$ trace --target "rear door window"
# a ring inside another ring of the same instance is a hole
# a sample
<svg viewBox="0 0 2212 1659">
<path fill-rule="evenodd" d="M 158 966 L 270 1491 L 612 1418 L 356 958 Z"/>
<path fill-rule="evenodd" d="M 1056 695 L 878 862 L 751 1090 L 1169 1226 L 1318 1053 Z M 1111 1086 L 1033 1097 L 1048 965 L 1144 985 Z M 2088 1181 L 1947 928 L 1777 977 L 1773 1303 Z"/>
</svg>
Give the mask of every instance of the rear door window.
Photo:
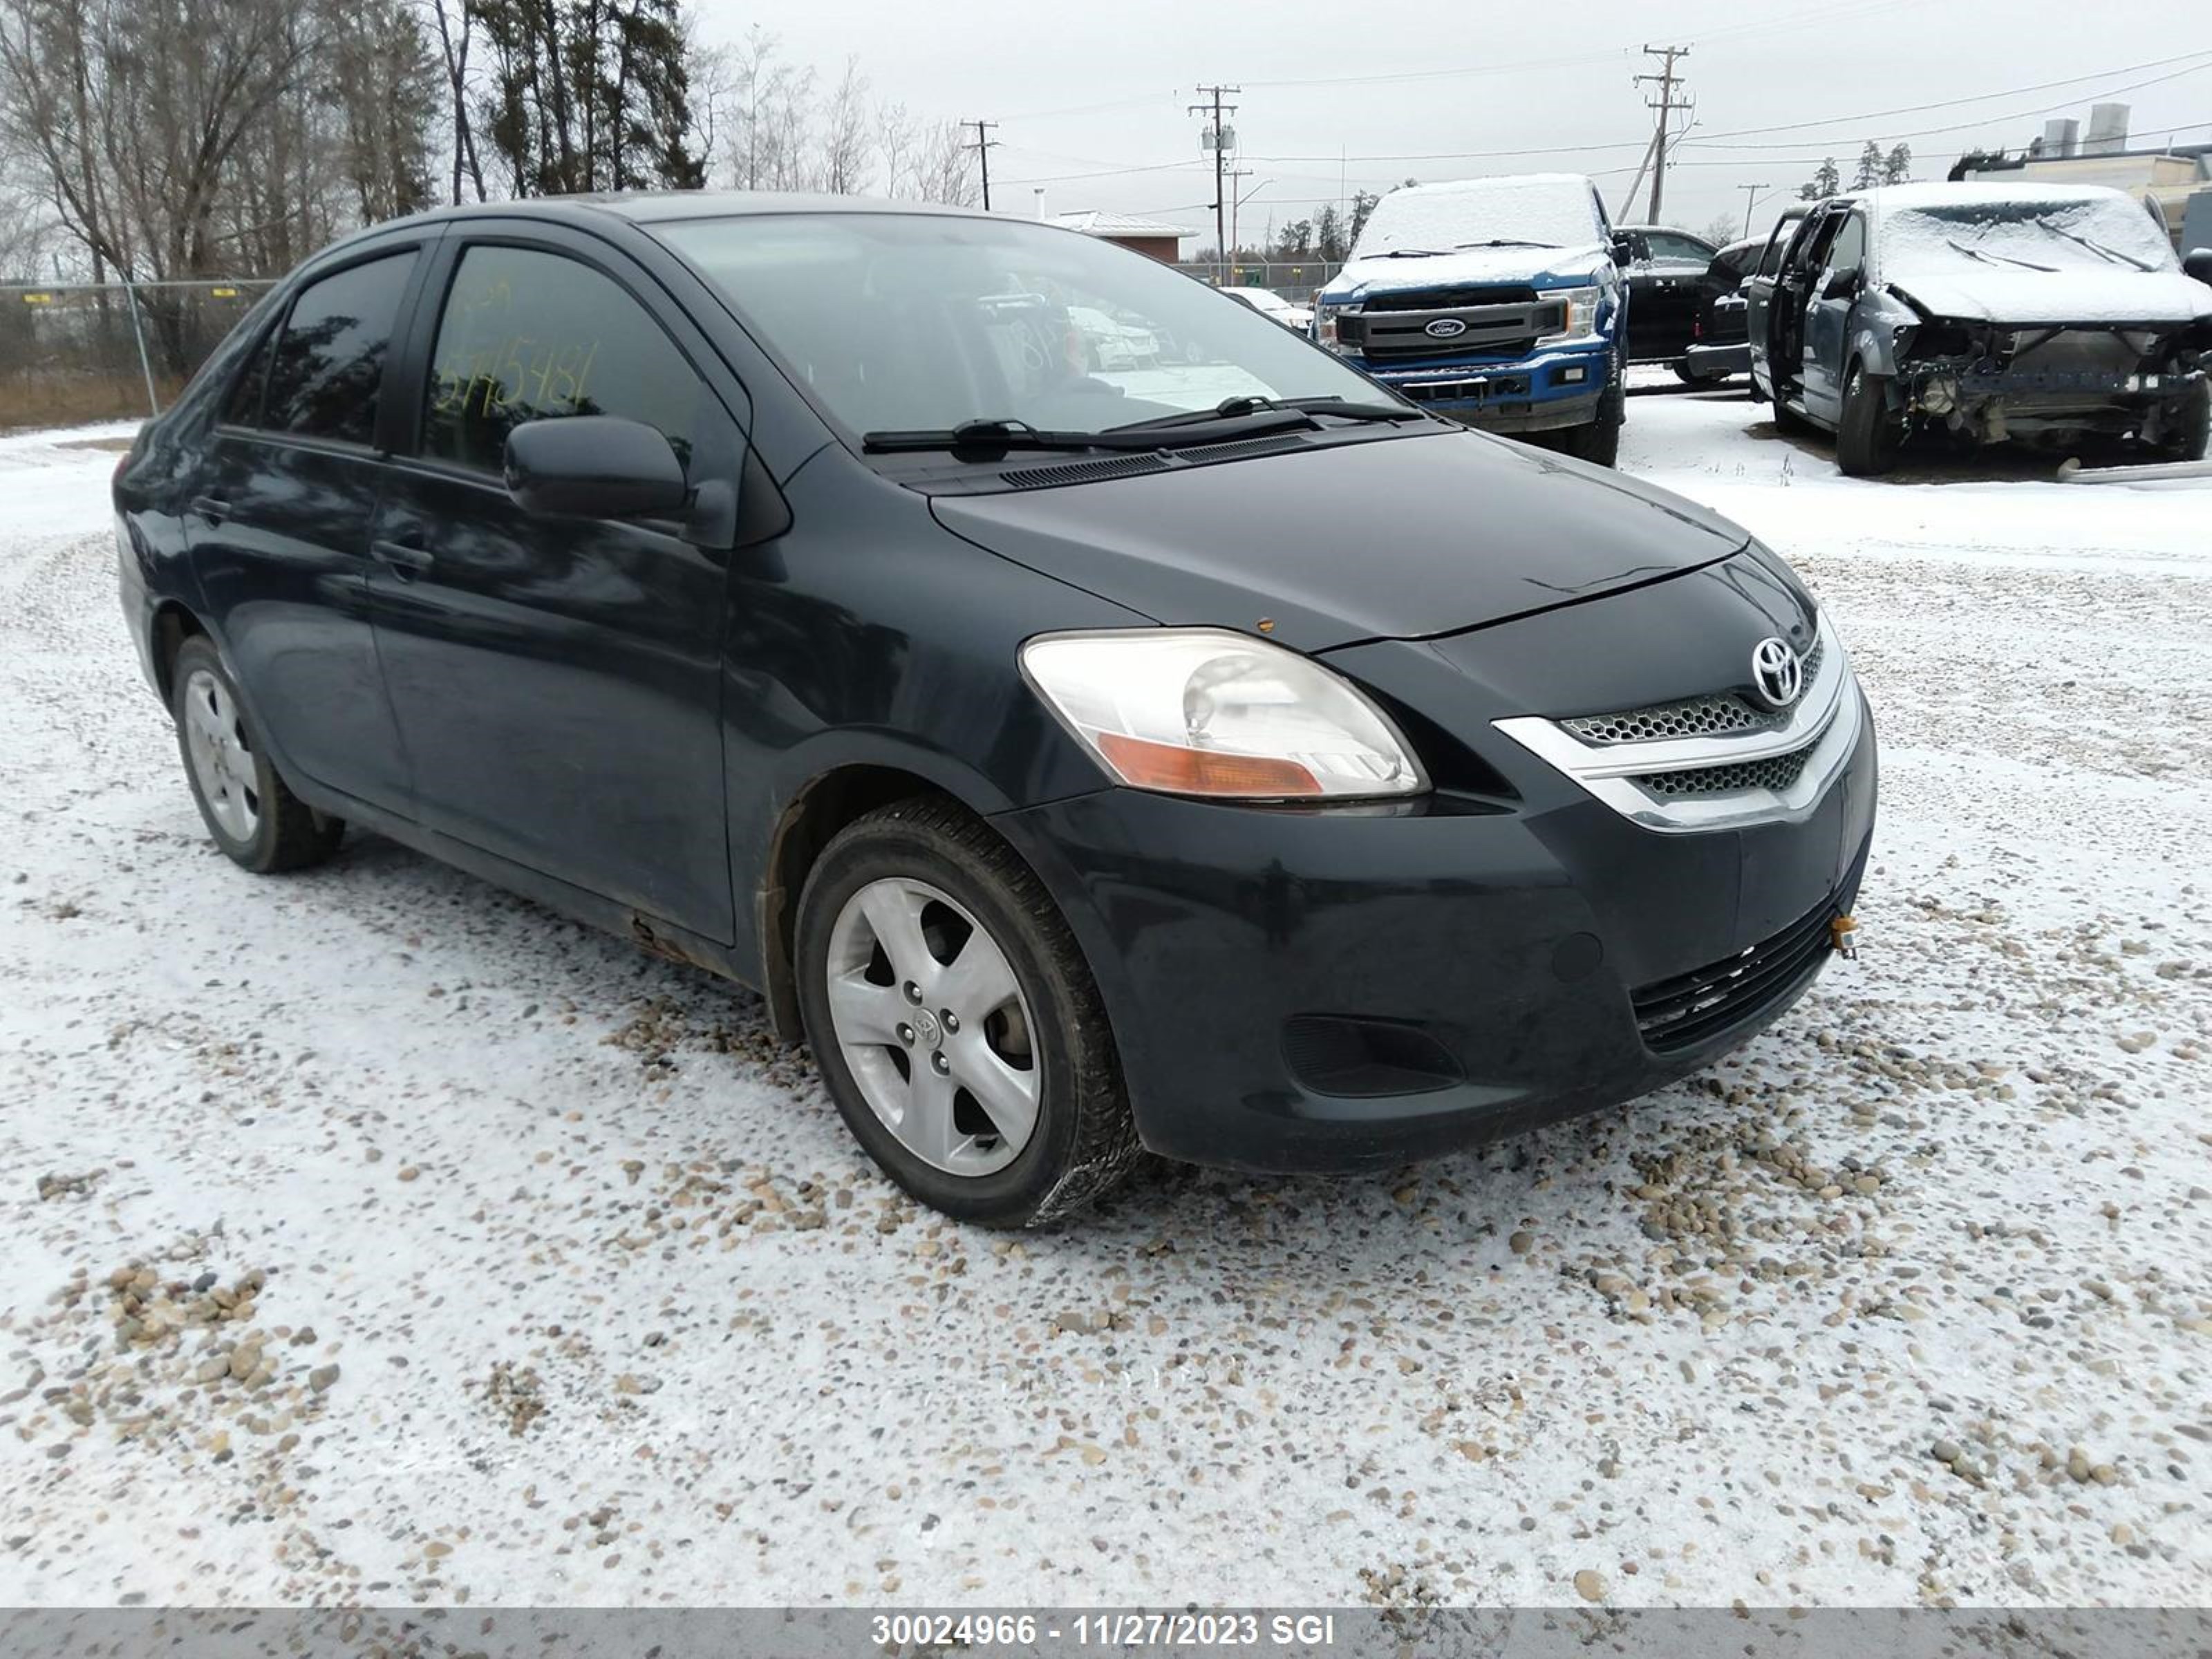
<svg viewBox="0 0 2212 1659">
<path fill-rule="evenodd" d="M 434 351 L 423 446 L 426 456 L 480 471 L 501 471 L 508 433 L 525 422 L 587 415 L 609 416 L 641 422 L 662 432 L 688 467 L 699 422 L 703 386 L 693 367 L 643 306 L 611 277 L 576 259 L 538 249 L 480 244 L 465 251 L 447 295 Z"/>
<path fill-rule="evenodd" d="M 356 264 L 305 285 L 295 298 L 268 362 L 264 413 L 260 423 L 276 433 L 366 446 L 374 442 L 384 367 L 398 310 L 416 255 L 412 250 Z M 244 393 L 257 374 L 251 369 L 239 389 Z"/>
</svg>

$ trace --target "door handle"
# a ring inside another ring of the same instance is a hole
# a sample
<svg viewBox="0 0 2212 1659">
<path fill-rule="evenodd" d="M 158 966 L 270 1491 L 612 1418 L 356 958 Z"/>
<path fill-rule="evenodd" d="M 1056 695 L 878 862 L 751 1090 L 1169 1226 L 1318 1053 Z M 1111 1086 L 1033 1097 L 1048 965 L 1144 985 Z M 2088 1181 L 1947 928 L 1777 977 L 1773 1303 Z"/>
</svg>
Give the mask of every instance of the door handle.
<svg viewBox="0 0 2212 1659">
<path fill-rule="evenodd" d="M 429 570 L 434 562 L 433 555 L 425 549 L 387 539 L 372 540 L 370 550 L 373 556 L 391 569 L 403 580 L 410 579 L 413 574 Z"/>
<path fill-rule="evenodd" d="M 192 498 L 191 504 L 192 510 L 214 525 L 218 525 L 230 514 L 231 507 L 228 501 L 210 496 L 202 495 Z"/>
</svg>

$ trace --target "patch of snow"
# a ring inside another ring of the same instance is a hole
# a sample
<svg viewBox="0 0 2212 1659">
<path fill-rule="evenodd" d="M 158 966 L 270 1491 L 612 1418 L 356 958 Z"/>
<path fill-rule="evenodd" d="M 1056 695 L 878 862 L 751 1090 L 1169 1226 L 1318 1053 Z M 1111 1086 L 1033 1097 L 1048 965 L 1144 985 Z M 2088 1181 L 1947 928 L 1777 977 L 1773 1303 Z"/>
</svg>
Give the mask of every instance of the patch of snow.
<svg viewBox="0 0 2212 1659">
<path fill-rule="evenodd" d="M 1577 247 L 1602 240 L 1602 228 L 1589 179 L 1569 173 L 1536 173 L 1405 186 L 1384 195 L 1370 213 L 1352 252 L 1355 260 L 1399 249 L 1427 249 L 1441 252 L 1497 238 L 1539 242 L 1559 247 Z"/>
<path fill-rule="evenodd" d="M 1884 737 L 1882 817 L 1859 911 L 1864 950 L 1735 1058 L 1630 1106 L 1376 1179 L 1299 1181 L 1160 1170 L 1064 1231 L 1006 1239 L 920 1212 L 877 1175 L 755 1000 L 368 835 L 319 870 L 255 878 L 210 848 L 116 611 L 105 456 L 38 437 L 0 445 L 0 1604 L 483 1604 L 1573 1603 L 1581 1574 L 1614 1603 L 2194 1605 L 2212 1577 L 2204 1393 L 2212 1174 L 2204 1103 L 2212 1068 L 2212 489 L 2142 493 L 1997 477 L 1844 480 L 1825 445 L 1784 442 L 1740 397 L 1635 397 L 1623 465 L 1739 520 L 1796 563 L 1837 617 Z M 223 1356 L 263 1383 L 202 1376 Z"/>
<path fill-rule="evenodd" d="M 2172 246 L 2140 204 L 2109 187 L 1960 185 L 1897 187 L 1870 191 L 1874 274 L 1939 317 L 2022 324 L 2168 322 L 2212 315 L 2212 289 L 2181 273 Z"/>
</svg>

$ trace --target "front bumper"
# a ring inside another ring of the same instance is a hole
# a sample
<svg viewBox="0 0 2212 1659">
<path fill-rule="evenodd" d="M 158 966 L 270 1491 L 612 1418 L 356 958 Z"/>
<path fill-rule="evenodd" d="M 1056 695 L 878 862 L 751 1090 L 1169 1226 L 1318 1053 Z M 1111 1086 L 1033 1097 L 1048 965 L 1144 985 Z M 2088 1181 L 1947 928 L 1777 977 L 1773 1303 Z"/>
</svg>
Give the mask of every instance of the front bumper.
<svg viewBox="0 0 2212 1659">
<path fill-rule="evenodd" d="M 1599 416 L 1601 397 L 1613 374 L 1612 343 L 1598 337 L 1588 345 L 1541 351 L 1526 358 L 1387 367 L 1354 359 L 1369 376 L 1422 405 L 1485 431 L 1515 432 L 1559 429 L 1588 424 Z"/>
<path fill-rule="evenodd" d="M 1689 372 L 1696 377 L 1718 379 L 1735 374 L 1749 373 L 1751 358 L 1749 343 L 1745 340 L 1731 343 L 1693 343 L 1686 349 L 1683 359 Z"/>
<path fill-rule="evenodd" d="M 1565 781 L 1517 807 L 1445 792 L 1417 803 L 1328 809 L 1247 808 L 1111 789 L 1006 814 L 994 821 L 1046 882 L 1082 945 L 1108 1008 L 1141 1137 L 1152 1150 L 1181 1160 L 1255 1170 L 1374 1170 L 1627 1100 L 1711 1062 L 1782 1013 L 1820 971 L 1826 919 L 1853 904 L 1872 831 L 1876 781 L 1871 716 L 1825 796 L 1792 821 L 1671 836 L 1645 830 Z"/>
</svg>

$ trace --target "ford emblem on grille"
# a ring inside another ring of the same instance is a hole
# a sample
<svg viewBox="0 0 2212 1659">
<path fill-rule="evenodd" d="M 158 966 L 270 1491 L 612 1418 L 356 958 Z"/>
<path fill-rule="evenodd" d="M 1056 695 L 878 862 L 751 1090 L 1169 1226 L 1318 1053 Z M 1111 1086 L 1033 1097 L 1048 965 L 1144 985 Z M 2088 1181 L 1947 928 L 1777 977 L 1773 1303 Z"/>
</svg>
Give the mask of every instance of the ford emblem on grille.
<svg viewBox="0 0 2212 1659">
<path fill-rule="evenodd" d="M 1468 327 L 1468 324 L 1460 319 L 1446 317 L 1435 319 L 1425 325 L 1425 333 L 1438 338 L 1450 338 L 1464 333 Z"/>
<path fill-rule="evenodd" d="M 1762 699 L 1775 709 L 1785 708 L 1796 702 L 1802 691 L 1803 670 L 1798 653 L 1785 641 L 1778 637 L 1768 637 L 1755 646 L 1752 659 L 1754 687 Z"/>
</svg>

